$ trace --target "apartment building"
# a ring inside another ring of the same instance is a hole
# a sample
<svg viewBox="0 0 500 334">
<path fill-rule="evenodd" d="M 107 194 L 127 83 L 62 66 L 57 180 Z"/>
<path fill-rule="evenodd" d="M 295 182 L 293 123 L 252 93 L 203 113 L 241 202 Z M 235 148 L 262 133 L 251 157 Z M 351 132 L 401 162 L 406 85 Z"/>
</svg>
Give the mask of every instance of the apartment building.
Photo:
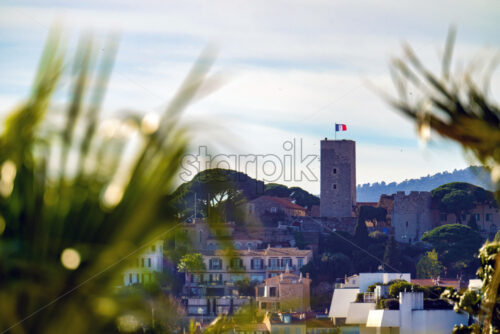
<svg viewBox="0 0 500 334">
<path fill-rule="evenodd" d="M 206 268 L 204 272 L 193 273 L 190 275 L 191 281 L 189 285 L 191 290 L 190 292 L 186 291 L 188 295 L 196 295 L 200 296 L 209 295 L 232 295 L 235 282 L 246 279 L 250 281 L 262 282 L 267 278 L 272 277 L 284 272 L 288 269 L 290 273 L 299 274 L 300 268 L 312 260 L 312 250 L 301 250 L 297 248 L 269 248 L 263 249 L 209 250 L 202 252 Z"/>
</svg>

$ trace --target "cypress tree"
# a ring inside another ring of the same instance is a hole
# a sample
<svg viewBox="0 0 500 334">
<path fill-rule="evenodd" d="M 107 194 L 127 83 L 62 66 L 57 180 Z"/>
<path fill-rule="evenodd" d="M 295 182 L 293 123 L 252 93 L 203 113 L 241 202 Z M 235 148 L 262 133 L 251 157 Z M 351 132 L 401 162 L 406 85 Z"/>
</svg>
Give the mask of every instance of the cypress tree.
<svg viewBox="0 0 500 334">
<path fill-rule="evenodd" d="M 390 238 L 387 242 L 384 255 L 384 266 L 387 272 L 387 270 L 388 270 L 395 271 L 393 270 L 399 271 L 399 267 L 401 263 L 401 257 L 400 250 L 398 244 L 394 238 L 395 237 L 390 237 Z"/>
<path fill-rule="evenodd" d="M 354 231 L 354 240 L 358 245 L 362 247 L 366 247 L 369 241 L 368 229 L 367 229 L 365 221 L 366 221 L 366 211 L 364 206 L 362 206 L 359 211 L 356 225 Z"/>
</svg>

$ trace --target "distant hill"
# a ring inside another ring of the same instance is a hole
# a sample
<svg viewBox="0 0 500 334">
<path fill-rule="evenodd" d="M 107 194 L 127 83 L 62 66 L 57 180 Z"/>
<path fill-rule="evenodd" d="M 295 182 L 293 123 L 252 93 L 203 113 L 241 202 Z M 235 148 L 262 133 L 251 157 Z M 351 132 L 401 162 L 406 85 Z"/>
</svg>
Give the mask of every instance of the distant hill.
<svg viewBox="0 0 500 334">
<path fill-rule="evenodd" d="M 439 173 L 415 179 L 406 180 L 400 183 L 392 182 L 393 183 L 380 182 L 363 184 L 357 186 L 357 202 L 377 202 L 381 194 L 392 194 L 398 191 L 430 191 L 444 184 L 455 182 L 466 182 L 489 190 L 493 189 L 488 172 L 482 167 L 472 166 L 465 169 Z"/>
</svg>

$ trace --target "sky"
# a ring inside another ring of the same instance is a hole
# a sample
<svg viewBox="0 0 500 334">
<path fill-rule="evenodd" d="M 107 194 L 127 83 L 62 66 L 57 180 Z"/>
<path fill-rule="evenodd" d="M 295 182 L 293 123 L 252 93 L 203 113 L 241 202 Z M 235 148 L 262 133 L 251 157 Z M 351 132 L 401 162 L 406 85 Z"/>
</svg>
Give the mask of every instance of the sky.
<svg viewBox="0 0 500 334">
<path fill-rule="evenodd" d="M 325 137 L 334 138 L 334 123 L 347 124 L 347 132 L 337 133 L 337 139 L 356 140 L 357 183 L 400 181 L 448 170 L 464 168 L 469 165 L 458 146 L 435 137 L 424 149 L 419 143 L 414 125 L 388 106 L 370 85 L 392 92 L 388 66 L 391 58 L 401 55 L 402 41 L 410 43 L 425 64 L 437 70 L 449 26 L 453 24 L 457 27 L 456 64 L 464 64 L 485 53 L 498 51 L 499 39 L 500 2 L 493 0 L 463 1 L 459 0 L 407 1 L 380 0 L 376 1 L 324 1 L 318 0 L 288 1 L 125 1 L 121 0 L 53 1 L 6 1 L 0 2 L 0 115 L 4 115 L 27 96 L 49 28 L 56 22 L 63 27 L 70 49 L 83 33 L 91 33 L 98 41 L 113 33 L 120 36 L 119 50 L 103 109 L 103 117 L 117 117 L 126 109 L 146 114 L 162 112 L 196 59 L 207 46 L 215 47 L 217 55 L 212 72 L 222 74 L 225 82 L 218 90 L 189 106 L 184 116 L 197 126 L 192 139 L 192 156 L 187 157 L 182 176 L 188 178 L 193 172 L 192 158 L 205 150 L 212 157 L 218 154 L 219 167 L 225 167 L 223 162 L 246 161 L 256 158 L 260 166 L 240 164 L 239 169 L 259 179 L 299 186 L 315 194 L 319 194 L 319 141 Z M 500 77 L 493 75 L 493 92 L 500 86 Z"/>
</svg>

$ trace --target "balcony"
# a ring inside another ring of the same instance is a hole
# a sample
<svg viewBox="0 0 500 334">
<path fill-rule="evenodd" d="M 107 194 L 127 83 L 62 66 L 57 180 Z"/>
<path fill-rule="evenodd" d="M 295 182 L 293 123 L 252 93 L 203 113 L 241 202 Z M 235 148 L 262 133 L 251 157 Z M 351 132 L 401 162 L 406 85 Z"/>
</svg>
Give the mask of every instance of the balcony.
<svg viewBox="0 0 500 334">
<path fill-rule="evenodd" d="M 270 271 L 284 271 L 286 270 L 286 266 L 277 265 L 275 266 L 267 266 L 266 269 Z M 288 266 L 288 267 L 290 271 L 294 271 L 296 270 L 296 266 L 295 266 L 291 265 L 293 266 Z"/>
<path fill-rule="evenodd" d="M 213 266 L 208 268 L 210 269 L 208 270 L 215 270 L 220 271 L 218 270 L 223 270 L 223 266 Z"/>
</svg>

